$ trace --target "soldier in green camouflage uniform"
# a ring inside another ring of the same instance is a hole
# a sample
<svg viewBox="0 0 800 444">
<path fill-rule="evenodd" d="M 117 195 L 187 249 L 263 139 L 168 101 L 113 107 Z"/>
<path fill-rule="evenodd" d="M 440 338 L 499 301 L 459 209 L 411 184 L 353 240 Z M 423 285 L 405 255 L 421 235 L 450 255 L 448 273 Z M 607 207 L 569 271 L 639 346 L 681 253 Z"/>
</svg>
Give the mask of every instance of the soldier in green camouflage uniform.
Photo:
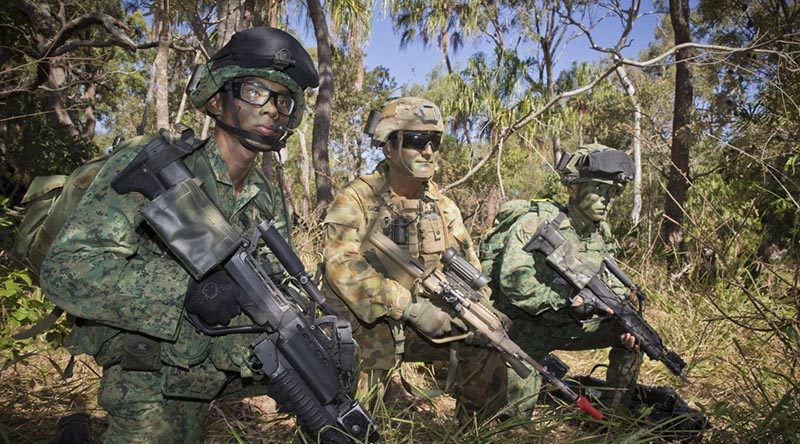
<svg viewBox="0 0 800 444">
<path fill-rule="evenodd" d="M 450 199 L 441 194 L 430 180 L 434 172 L 443 125 L 439 109 L 428 100 L 412 97 L 390 100 L 384 105 L 373 139 L 374 144 L 381 146 L 387 159 L 380 163 L 374 173 L 357 178 L 338 193 L 325 219 L 326 237 L 324 256 L 326 287 L 350 314 L 355 337 L 361 348 L 362 369 L 369 374 L 371 386 L 383 380 L 390 370 L 402 362 L 448 361 L 451 349 L 456 353 L 458 362 L 453 391 L 466 412 L 494 413 L 504 402 L 506 377 L 504 362 L 498 353 L 460 341 L 440 344 L 432 342 L 449 334 L 465 333 L 454 326 L 464 327 L 452 314 L 432 303 L 421 290 L 411 283 L 399 283 L 375 256 L 360 252 L 368 231 L 376 223 L 392 239 L 426 267 L 435 266 L 441 269 L 440 257 L 447 247 L 455 247 L 473 265 L 480 267 L 471 239 L 463 223 L 459 209 Z"/>
<path fill-rule="evenodd" d="M 149 200 L 140 193 L 117 194 L 109 184 L 156 135 L 133 138 L 121 145 L 103 167 L 71 217 L 60 232 L 42 266 L 42 288 L 54 302 L 78 318 L 69 348 L 72 354 L 90 354 L 104 370 L 97 400 L 108 413 L 109 428 L 103 437 L 105 442 L 136 443 L 201 442 L 203 433 L 203 420 L 212 399 L 224 396 L 252 396 L 266 393 L 266 382 L 246 363 L 254 335 L 207 336 L 197 331 L 184 316 L 184 311 L 196 314 L 208 324 L 252 325 L 226 289 L 215 295 L 204 292 L 210 288 L 193 280 L 147 225 L 139 211 Z M 280 192 L 261 173 L 255 163 L 259 152 L 280 148 L 289 132 L 298 125 L 304 111 L 304 89 L 318 84 L 318 77 L 310 57 L 297 40 L 282 31 L 270 28 L 257 28 L 237 33 L 199 72 L 199 84 L 189 93 L 193 104 L 213 117 L 217 123 L 214 135 L 183 161 L 202 183 L 204 191 L 237 229 L 247 230 L 269 215 L 276 215 L 275 225 L 287 239 L 291 230 L 283 216 Z M 282 269 L 270 265 L 275 259 L 262 252 L 265 269 L 280 275 Z M 213 285 L 236 285 L 222 270 Z M 237 65 L 246 59 L 247 66 Z"/>
<path fill-rule="evenodd" d="M 641 362 L 641 354 L 636 351 L 633 337 L 618 330 L 612 318 L 589 307 L 573 290 L 569 284 L 547 265 L 541 253 L 526 253 L 522 248 L 531 238 L 543 221 L 554 219 L 562 209 L 549 202 L 539 202 L 531 205 L 531 211 L 521 217 L 511 226 L 499 269 L 499 291 L 494 295 L 496 308 L 508 315 L 514 322 L 508 334 L 530 355 L 538 361 L 554 350 L 585 350 L 611 347 L 607 375 L 608 386 L 617 389 L 605 393 L 602 400 L 615 405 L 625 400 L 635 382 Z M 570 157 L 568 152 L 558 166 L 563 182 L 569 189 L 571 198 L 558 231 L 582 253 L 581 263 L 597 265 L 592 274 L 599 270 L 602 258 L 619 254 L 620 248 L 605 220 L 612 201 L 633 177 L 632 163 L 626 153 L 598 144 L 582 147 Z M 509 399 L 522 413 L 531 414 L 542 379 L 537 374 L 523 380 L 510 370 L 509 379 Z M 614 159 L 612 167 L 596 168 L 598 155 Z M 611 282 L 620 295 L 625 293 L 620 282 Z"/>
</svg>

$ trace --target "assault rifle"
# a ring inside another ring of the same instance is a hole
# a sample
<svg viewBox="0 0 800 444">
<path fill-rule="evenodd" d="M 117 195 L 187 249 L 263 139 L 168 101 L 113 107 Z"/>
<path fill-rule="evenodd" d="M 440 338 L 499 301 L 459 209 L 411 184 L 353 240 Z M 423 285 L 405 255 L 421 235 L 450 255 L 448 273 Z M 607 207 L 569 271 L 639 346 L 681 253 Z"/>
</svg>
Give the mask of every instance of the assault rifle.
<svg viewBox="0 0 800 444">
<path fill-rule="evenodd" d="M 389 261 L 382 261 L 389 269 L 393 263 L 405 276 L 420 282 L 429 293 L 448 305 L 473 333 L 484 335 L 489 344 L 501 352 L 508 363 L 520 377 L 526 378 L 533 372 L 525 364 L 529 365 L 539 372 L 546 381 L 556 386 L 569 402 L 574 402 L 576 406 L 598 420 L 603 419 L 603 414 L 599 411 L 583 396 L 578 394 L 553 375 L 550 371 L 532 358 L 511 340 L 500 320 L 491 310 L 479 302 L 482 296 L 479 290 L 491 280 L 457 254 L 455 248 L 448 248 L 442 256 L 445 271 L 427 270 L 379 230 L 373 229 L 368 236 L 368 240 L 380 257 Z M 402 274 L 394 277 L 403 278 Z"/>
<path fill-rule="evenodd" d="M 547 264 L 571 285 L 588 306 L 593 306 L 602 313 L 612 309 L 614 318 L 624 331 L 634 336 L 641 350 L 652 360 L 659 360 L 674 374 L 685 380 L 686 376 L 684 371 L 686 364 L 678 354 L 666 348 L 661 337 L 642 317 L 644 295 L 628 276 L 609 258 L 603 259 L 599 272 L 591 272 L 591 264 L 584 264 L 575 258 L 575 249 L 561 234 L 558 229 L 563 215 L 553 220 L 543 222 L 533 236 L 523 248 L 527 253 L 538 252 L 545 256 Z M 625 286 L 636 293 L 639 300 L 639 311 L 635 308 L 628 297 L 619 297 L 603 278 L 605 271 L 610 272 Z"/>
<path fill-rule="evenodd" d="M 380 438 L 371 417 L 347 392 L 352 377 L 355 351 L 349 323 L 336 317 L 336 313 L 325 304 L 325 297 L 316 287 L 300 260 L 270 221 L 261 222 L 249 237 L 238 234 L 204 191 L 182 159 L 197 148 L 188 131 L 176 142 L 161 137 L 148 144 L 111 184 L 120 195 L 136 190 L 152 200 L 140 210 L 148 223 L 195 279 L 200 280 L 208 271 L 221 265 L 244 291 L 244 299 L 236 301 L 255 324 L 226 327 L 209 327 L 197 316 L 187 315 L 197 329 L 211 336 L 250 333 L 262 333 L 252 344 L 251 366 L 267 377 L 269 394 L 282 410 L 295 414 L 299 424 L 324 443 L 376 442 Z M 294 281 L 308 295 L 314 306 L 310 310 L 292 291 L 280 290 L 255 258 L 259 239 L 264 242 Z M 325 315 L 316 317 L 317 308 Z"/>
</svg>

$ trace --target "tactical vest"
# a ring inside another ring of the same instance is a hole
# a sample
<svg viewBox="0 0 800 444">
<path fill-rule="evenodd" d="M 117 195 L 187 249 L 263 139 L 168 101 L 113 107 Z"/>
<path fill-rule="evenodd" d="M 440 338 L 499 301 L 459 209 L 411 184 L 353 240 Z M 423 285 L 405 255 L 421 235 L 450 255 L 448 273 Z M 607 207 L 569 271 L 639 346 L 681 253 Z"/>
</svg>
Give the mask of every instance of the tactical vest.
<svg viewBox="0 0 800 444">
<path fill-rule="evenodd" d="M 440 265 L 440 257 L 449 246 L 449 235 L 444 217 L 434 196 L 436 192 L 426 192 L 421 199 L 407 199 L 391 192 L 382 173 L 361 176 L 354 185 L 360 195 L 368 188 L 372 205 L 367 205 L 366 217 L 368 226 L 372 226 L 373 221 L 379 224 L 385 234 L 414 258 L 419 260 L 427 267 L 434 264 Z M 360 186 L 359 182 L 367 186 Z"/>
</svg>

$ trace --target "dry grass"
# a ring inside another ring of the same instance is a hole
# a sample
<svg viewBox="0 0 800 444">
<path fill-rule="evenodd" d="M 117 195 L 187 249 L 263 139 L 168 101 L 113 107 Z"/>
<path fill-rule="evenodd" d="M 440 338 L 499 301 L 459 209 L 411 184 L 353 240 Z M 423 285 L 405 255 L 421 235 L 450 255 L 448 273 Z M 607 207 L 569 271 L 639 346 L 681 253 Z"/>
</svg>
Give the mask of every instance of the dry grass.
<svg viewBox="0 0 800 444">
<path fill-rule="evenodd" d="M 791 267 L 776 270 L 768 285 L 759 283 L 749 295 L 723 276 L 715 284 L 698 286 L 689 275 L 673 280 L 661 265 L 650 263 L 625 270 L 651 294 L 645 315 L 649 322 L 660 332 L 668 346 L 682 355 L 688 364 L 689 382 L 680 382 L 659 363 L 645 360 L 640 377 L 641 384 L 673 386 L 690 404 L 703 410 L 711 420 L 702 442 L 800 442 L 799 340 L 797 315 L 800 297 Z M 671 441 L 652 426 L 637 424 L 629 418 L 610 416 L 599 425 L 570 406 L 540 406 L 533 418 L 460 425 L 455 419 L 455 401 L 447 395 L 433 399 L 429 411 L 391 410 L 378 401 L 372 411 L 386 443 L 536 443 L 591 442 L 638 443 Z M 100 375 L 90 358 L 80 356 L 75 365 L 75 376 L 63 381 L 59 374 L 70 359 L 65 350 L 49 350 L 42 344 L 29 348 L 38 351 L 22 361 L 0 363 L 0 442 L 15 443 L 51 442 L 59 418 L 76 410 L 91 413 L 95 439 L 106 429 L 105 414 L 95 401 Z M 206 443 L 248 442 L 283 443 L 297 439 L 293 419 L 276 411 L 274 403 L 267 396 L 243 400 L 215 400 L 206 419 Z M 313 222 L 296 231 L 295 245 L 310 271 L 320 259 L 321 229 Z M 442 388 L 446 375 L 445 366 L 405 366 L 404 375 L 413 384 L 426 389 Z M 588 374 L 596 364 L 607 363 L 607 350 L 557 353 L 572 367 L 572 374 Z M 603 369 L 593 376 L 604 377 Z"/>
</svg>

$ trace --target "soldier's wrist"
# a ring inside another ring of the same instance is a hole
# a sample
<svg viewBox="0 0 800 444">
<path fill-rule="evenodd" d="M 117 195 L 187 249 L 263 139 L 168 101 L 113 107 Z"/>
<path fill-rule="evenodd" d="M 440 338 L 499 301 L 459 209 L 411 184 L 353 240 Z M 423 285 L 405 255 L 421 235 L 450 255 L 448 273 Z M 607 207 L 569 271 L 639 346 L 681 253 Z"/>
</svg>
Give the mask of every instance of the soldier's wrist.
<svg viewBox="0 0 800 444">
<path fill-rule="evenodd" d="M 404 319 L 412 303 L 410 293 L 405 289 L 398 285 L 396 289 L 398 291 L 394 291 L 395 297 L 388 302 L 387 309 L 389 317 L 397 320 Z"/>
</svg>

